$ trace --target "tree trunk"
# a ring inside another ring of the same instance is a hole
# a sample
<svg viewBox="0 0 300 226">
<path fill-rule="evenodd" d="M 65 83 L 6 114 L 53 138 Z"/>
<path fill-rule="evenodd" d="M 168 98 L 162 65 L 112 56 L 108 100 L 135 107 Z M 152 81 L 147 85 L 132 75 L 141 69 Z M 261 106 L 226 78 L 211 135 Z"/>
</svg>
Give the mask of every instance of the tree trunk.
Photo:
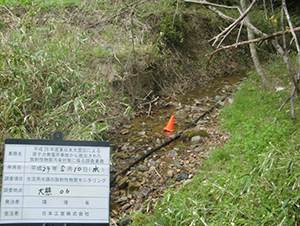
<svg viewBox="0 0 300 226">
<path fill-rule="evenodd" d="M 256 50 L 256 46 L 255 43 L 250 43 L 249 45 L 251 56 L 258 74 L 260 75 L 261 81 L 265 88 L 269 89 L 270 88 L 270 84 L 263 71 L 263 69 L 260 63 L 258 55 Z M 255 39 L 253 31 L 247 27 L 248 39 L 249 40 Z M 240 3 L 243 11 L 245 11 L 247 9 L 247 5 L 246 0 L 240 0 Z M 248 13 L 244 19 L 246 22 L 250 24 L 250 17 Z"/>
</svg>

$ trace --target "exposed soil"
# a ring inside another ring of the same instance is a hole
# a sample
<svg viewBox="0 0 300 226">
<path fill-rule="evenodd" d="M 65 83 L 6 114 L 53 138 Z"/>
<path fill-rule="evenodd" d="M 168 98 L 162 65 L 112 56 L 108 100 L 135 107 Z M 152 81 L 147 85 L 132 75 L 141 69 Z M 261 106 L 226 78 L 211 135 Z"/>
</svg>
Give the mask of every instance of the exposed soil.
<svg viewBox="0 0 300 226">
<path fill-rule="evenodd" d="M 224 51 L 216 55 L 211 57 L 207 54 L 213 51 L 213 48 L 208 41 L 210 39 L 220 31 L 215 30 L 210 21 L 198 13 L 188 13 L 180 15 L 183 19 L 181 30 L 183 37 L 181 42 L 173 43 L 165 43 L 158 39 L 157 44 L 161 52 L 160 58 L 152 59 L 139 58 L 140 56 L 135 56 L 138 58 L 134 64 L 128 66 L 123 73 L 127 74 L 118 78 L 114 76 L 111 80 L 117 90 L 121 90 L 131 96 L 133 102 L 139 107 L 135 110 L 143 108 L 144 104 L 140 103 L 152 101 L 159 96 L 168 96 L 176 99 L 176 94 L 184 94 L 188 91 L 194 89 L 197 85 L 205 83 L 215 78 L 230 74 L 241 74 L 249 69 L 249 65 L 241 65 L 237 63 L 244 56 L 244 50 L 240 49 L 232 51 Z M 160 28 L 152 24 L 150 29 L 154 36 L 158 36 Z M 153 17 L 150 22 L 162 19 Z M 161 107 L 159 98 L 155 105 Z"/>
</svg>

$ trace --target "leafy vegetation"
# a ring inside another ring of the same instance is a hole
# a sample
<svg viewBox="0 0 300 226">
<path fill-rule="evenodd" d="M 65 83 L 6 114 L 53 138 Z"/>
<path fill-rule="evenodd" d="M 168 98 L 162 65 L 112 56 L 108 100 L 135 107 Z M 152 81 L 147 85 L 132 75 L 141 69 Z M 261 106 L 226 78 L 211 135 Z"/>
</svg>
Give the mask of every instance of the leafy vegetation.
<svg viewBox="0 0 300 226">
<path fill-rule="evenodd" d="M 178 190 L 169 189 L 154 211 L 153 215 L 136 214 L 132 225 L 241 225 L 293 225 L 299 221 L 299 206 L 300 194 L 299 189 L 300 183 L 299 148 L 298 141 L 300 137 L 299 130 L 299 121 L 290 119 L 289 111 L 276 111 L 288 95 L 288 91 L 273 92 L 263 89 L 256 74 L 252 73 L 247 82 L 241 85 L 234 95 L 234 101 L 233 105 L 228 106 L 221 112 L 222 128 L 230 131 L 231 139 L 224 147 L 212 151 L 200 173 L 189 183 Z M 284 65 L 279 66 L 276 62 L 269 66 L 271 72 L 276 70 L 277 74 L 284 69 Z M 286 84 L 287 78 L 277 78 L 277 84 Z"/>
<path fill-rule="evenodd" d="M 11 137 L 27 138 L 31 137 L 48 138 L 56 130 L 60 130 L 71 139 L 101 139 L 107 128 L 106 120 L 110 119 L 106 116 L 110 111 L 107 101 L 114 98 L 113 93 L 106 88 L 108 84 L 106 78 L 100 74 L 100 63 L 93 68 L 89 65 L 93 56 L 89 53 L 93 47 L 85 30 L 80 27 L 75 27 L 65 21 L 63 17 L 58 16 L 55 20 L 46 12 L 50 5 L 52 14 L 59 15 L 68 7 L 73 6 L 80 2 L 72 1 L 57 1 L 56 4 L 65 8 L 53 8 L 48 1 L 23 1 L 9 2 L 4 1 L 1 10 L 5 19 L 1 31 L 2 38 L 0 49 L 1 66 L 0 71 L 1 78 L 0 93 L 1 103 L 0 108 L 1 144 L 4 138 Z"/>
<path fill-rule="evenodd" d="M 182 29 L 182 21 L 181 23 L 182 18 L 174 18 L 169 16 L 169 17 L 166 18 L 162 20 L 161 25 L 161 30 L 163 38 L 167 43 L 178 44 L 183 42 L 183 32 L 181 31 Z"/>
<path fill-rule="evenodd" d="M 29 0 L 12 1 L 0 0 L 0 7 L 1 19 L 0 26 L 1 43 L 0 50 L 1 65 L 0 70 L 1 81 L 0 88 L 0 141 L 3 146 L 4 138 L 50 138 L 52 133 L 56 130 L 62 130 L 67 139 L 102 139 L 107 129 L 107 122 L 115 115 L 125 114 L 130 114 L 133 108 L 128 103 L 128 99 L 124 95 L 114 93 L 109 81 L 109 74 L 118 74 L 122 76 L 129 73 L 132 62 L 127 62 L 134 57 L 142 58 L 144 65 L 158 58 L 157 48 L 150 42 L 144 44 L 146 33 L 142 33 L 141 41 L 136 42 L 133 49 L 131 38 L 126 38 L 128 33 L 133 31 L 131 26 L 122 27 L 122 13 L 127 12 L 128 6 L 122 3 L 113 5 L 108 2 L 98 1 L 84 2 L 71 0 L 53 0 L 49 1 Z M 106 21 L 116 19 L 115 23 L 102 23 L 99 31 L 98 21 L 104 16 Z M 136 31 L 131 35 L 138 34 L 139 26 L 135 26 Z M 126 102 L 122 105 L 118 103 Z"/>
</svg>

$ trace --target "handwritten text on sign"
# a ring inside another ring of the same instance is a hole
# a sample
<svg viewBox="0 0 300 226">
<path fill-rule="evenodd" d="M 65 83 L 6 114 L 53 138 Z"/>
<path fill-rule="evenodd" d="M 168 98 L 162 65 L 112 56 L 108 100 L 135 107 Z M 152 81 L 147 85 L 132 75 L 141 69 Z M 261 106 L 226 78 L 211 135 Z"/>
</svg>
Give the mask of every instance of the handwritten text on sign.
<svg viewBox="0 0 300 226">
<path fill-rule="evenodd" d="M 109 147 L 67 146 L 38 145 L 18 144 L 6 144 L 3 169 L 3 174 L 0 223 L 24 223 L 28 222 L 33 223 L 43 222 L 52 223 L 58 222 L 79 223 L 109 223 Z"/>
</svg>

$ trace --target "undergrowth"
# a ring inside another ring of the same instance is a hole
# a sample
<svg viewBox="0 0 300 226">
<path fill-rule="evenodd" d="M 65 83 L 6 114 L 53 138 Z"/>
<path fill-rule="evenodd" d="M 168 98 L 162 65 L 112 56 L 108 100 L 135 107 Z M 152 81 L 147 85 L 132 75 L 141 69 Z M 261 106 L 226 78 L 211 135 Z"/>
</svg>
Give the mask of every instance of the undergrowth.
<svg viewBox="0 0 300 226">
<path fill-rule="evenodd" d="M 50 18 L 51 13 L 58 15 L 62 10 L 54 7 L 51 12 L 45 13 L 49 6 L 46 2 L 28 1 L 21 1 L 17 3 L 11 2 L 6 6 L 2 5 L 1 12 L 6 19 L 0 32 L 1 36 L 0 56 L 1 60 L 0 74 L 1 78 L 0 93 L 0 110 L 1 144 L 4 138 L 50 138 L 55 130 L 61 130 L 69 139 L 101 139 L 107 127 L 106 121 L 110 108 L 106 103 L 113 98 L 113 93 L 107 89 L 107 80 L 100 74 L 100 64 L 93 68 L 88 65 L 91 58 L 90 52 L 92 48 L 88 35 L 85 30 L 67 23 L 62 17 Z M 75 5 L 75 1 L 61 1 L 56 3 L 66 6 Z"/>
<path fill-rule="evenodd" d="M 257 75 L 252 74 L 234 95 L 234 104 L 226 107 L 221 113 L 222 128 L 230 131 L 231 140 L 223 147 L 211 152 L 200 173 L 193 178 L 192 182 L 178 189 L 171 189 L 167 191 L 151 216 L 140 213 L 134 215 L 133 225 L 242 225 L 294 225 L 299 222 L 300 212 L 300 188 L 300 151 L 298 142 L 300 137 L 299 130 L 299 113 L 296 120 L 291 119 L 288 105 L 280 113 L 278 109 L 282 103 L 290 94 L 286 91 L 267 91 L 262 88 Z M 277 68 L 275 63 L 269 67 Z"/>
<path fill-rule="evenodd" d="M 47 1 L 37 0 L 0 0 L 0 34 L 1 38 L 0 53 L 0 129 L 0 142 L 2 147 L 5 138 L 51 138 L 54 131 L 61 130 L 67 139 L 102 140 L 105 136 L 109 122 L 115 116 L 129 115 L 133 110 L 125 94 L 113 89 L 110 82 L 117 76 L 122 81 L 131 76 L 133 65 L 139 63 L 142 69 L 147 68 L 160 57 L 157 44 L 153 45 L 151 36 L 155 38 L 154 34 L 149 35 L 149 25 L 141 23 L 136 17 L 130 24 L 130 11 L 136 7 L 137 14 L 143 19 L 142 13 L 148 16 L 150 12 L 146 12 L 145 7 L 149 5 L 157 10 L 156 3 L 152 2 L 134 6 L 135 2 L 111 1 L 101 1 L 51 0 Z M 162 4 L 164 12 L 173 13 L 169 10 L 172 6 L 167 0 Z M 120 87 L 122 92 L 125 87 Z"/>
</svg>

